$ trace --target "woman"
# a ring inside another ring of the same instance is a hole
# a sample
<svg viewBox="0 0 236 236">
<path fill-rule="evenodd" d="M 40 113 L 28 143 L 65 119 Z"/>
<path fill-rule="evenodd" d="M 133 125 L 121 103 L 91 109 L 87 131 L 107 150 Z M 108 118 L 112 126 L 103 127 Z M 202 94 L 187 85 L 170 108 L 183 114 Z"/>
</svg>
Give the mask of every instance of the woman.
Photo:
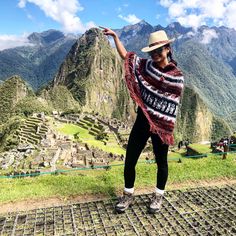
<svg viewBox="0 0 236 236">
<path fill-rule="evenodd" d="M 173 40 L 169 40 L 164 30 L 162 30 L 151 33 L 149 39 L 149 45 L 141 50 L 147 52 L 151 59 L 143 59 L 139 57 L 133 52 L 127 52 L 125 48 L 119 39 L 116 33 L 110 29 L 102 27 L 104 35 L 108 35 L 113 37 L 117 50 L 121 58 L 125 60 L 125 80 L 131 96 L 138 106 L 137 117 L 133 127 L 131 131 L 127 146 L 124 173 L 125 186 L 123 195 L 115 207 L 118 212 L 124 212 L 133 203 L 134 197 L 135 167 L 139 157 L 146 144 L 149 137 L 151 137 L 155 157 L 158 168 L 157 177 L 157 184 L 148 208 L 150 213 L 154 213 L 160 210 L 164 193 L 164 191 L 168 176 L 168 166 L 167 157 L 169 146 L 174 144 L 173 132 L 177 114 L 178 107 L 184 84 L 184 80 L 182 72 L 177 68 L 177 64 L 172 58 L 172 53 L 170 45 Z"/>
</svg>

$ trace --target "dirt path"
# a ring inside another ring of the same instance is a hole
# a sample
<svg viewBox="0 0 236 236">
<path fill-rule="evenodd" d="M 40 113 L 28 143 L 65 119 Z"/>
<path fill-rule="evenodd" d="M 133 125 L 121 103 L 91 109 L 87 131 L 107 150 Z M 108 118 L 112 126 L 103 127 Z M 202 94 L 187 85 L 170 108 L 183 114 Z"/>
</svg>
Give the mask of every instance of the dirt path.
<svg viewBox="0 0 236 236">
<path fill-rule="evenodd" d="M 64 198 L 53 198 L 33 200 L 26 200 L 17 202 L 13 202 L 2 204 L 0 204 L 0 214 L 5 214 L 11 212 L 31 210 L 39 208 L 53 207 L 63 205 L 93 201 L 98 200 L 105 200 L 109 198 L 109 196 L 100 194 L 93 195 L 86 194 L 88 195 L 83 195 L 74 197 Z M 205 181 L 207 180 L 201 181 L 188 181 L 183 183 L 173 184 L 168 184 L 166 190 L 183 189 L 198 187 L 216 186 L 220 186 L 228 184 L 236 184 L 236 179 L 221 178 L 213 180 Z M 147 194 L 153 192 L 153 187 L 149 187 L 145 188 L 140 188 L 135 190 L 135 195 L 143 194 Z M 117 196 L 122 194 L 122 189 L 117 192 Z"/>
</svg>

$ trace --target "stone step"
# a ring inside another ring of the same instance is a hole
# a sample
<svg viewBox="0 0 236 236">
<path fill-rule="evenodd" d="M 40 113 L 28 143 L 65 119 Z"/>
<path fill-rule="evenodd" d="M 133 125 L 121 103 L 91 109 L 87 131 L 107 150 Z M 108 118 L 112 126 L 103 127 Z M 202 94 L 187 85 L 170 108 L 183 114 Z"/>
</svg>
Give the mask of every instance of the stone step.
<svg viewBox="0 0 236 236">
<path fill-rule="evenodd" d="M 36 139 L 32 137 L 28 137 L 27 140 L 28 141 L 30 142 L 31 141 L 35 143 L 36 144 L 37 144 L 41 141 L 38 139 Z"/>
<path fill-rule="evenodd" d="M 27 138 L 27 143 L 36 144 L 38 143 L 33 140 L 28 140 Z"/>
<path fill-rule="evenodd" d="M 23 137 L 28 138 L 29 134 L 27 133 L 23 133 L 23 132 L 19 134 L 19 137 Z"/>
<path fill-rule="evenodd" d="M 26 119 L 30 121 L 43 122 L 43 119 L 42 118 L 30 117 Z"/>
<path fill-rule="evenodd" d="M 37 136 L 30 135 L 22 133 L 22 134 L 19 135 L 19 136 L 21 139 L 24 138 L 28 140 L 30 140 L 30 139 L 35 141 L 38 142 L 41 140 L 41 137 Z"/>
<path fill-rule="evenodd" d="M 91 131 L 98 134 L 98 133 L 102 132 L 101 131 L 93 127 L 89 130 Z"/>
<path fill-rule="evenodd" d="M 25 124 L 21 126 L 24 128 L 28 128 L 26 127 L 36 129 L 37 127 L 37 125 L 33 124 Z"/>
<path fill-rule="evenodd" d="M 20 132 L 22 132 L 29 133 L 36 132 L 36 130 L 32 128 L 21 128 Z"/>
<path fill-rule="evenodd" d="M 32 137 L 40 140 L 41 139 L 42 139 L 40 135 L 39 134 L 31 133 L 33 134 L 29 135 L 29 137 Z"/>
<path fill-rule="evenodd" d="M 48 130 L 48 128 L 44 128 L 40 127 L 39 132 L 41 132 L 41 131 L 46 133 Z"/>
<path fill-rule="evenodd" d="M 81 119 L 80 122 L 82 122 L 86 124 L 86 125 L 90 125 L 91 127 L 91 122 L 87 121 L 83 119 Z"/>
</svg>

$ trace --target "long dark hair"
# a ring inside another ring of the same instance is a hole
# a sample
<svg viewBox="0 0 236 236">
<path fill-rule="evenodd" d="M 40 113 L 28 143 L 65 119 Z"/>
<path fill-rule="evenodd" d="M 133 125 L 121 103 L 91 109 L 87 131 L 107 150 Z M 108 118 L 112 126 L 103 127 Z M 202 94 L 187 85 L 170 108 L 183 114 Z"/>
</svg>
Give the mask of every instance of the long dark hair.
<svg viewBox="0 0 236 236">
<path fill-rule="evenodd" d="M 166 44 L 165 47 L 169 48 L 169 54 L 168 52 L 167 56 L 169 60 L 169 61 L 173 63 L 177 66 L 177 62 L 173 59 L 172 53 L 172 49 L 170 45 L 171 44 Z"/>
</svg>

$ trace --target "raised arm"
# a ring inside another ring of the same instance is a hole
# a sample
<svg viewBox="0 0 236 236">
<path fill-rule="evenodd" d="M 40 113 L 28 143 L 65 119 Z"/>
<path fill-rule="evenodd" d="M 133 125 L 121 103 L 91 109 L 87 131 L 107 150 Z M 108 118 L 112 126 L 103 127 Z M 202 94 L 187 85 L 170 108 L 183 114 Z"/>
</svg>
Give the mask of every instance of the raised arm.
<svg viewBox="0 0 236 236">
<path fill-rule="evenodd" d="M 103 29 L 104 36 L 105 35 L 109 35 L 113 37 L 116 47 L 117 50 L 122 59 L 125 59 L 125 55 L 126 57 L 127 52 L 124 46 L 115 32 L 108 28 L 103 27 L 99 26 L 99 27 Z"/>
</svg>

